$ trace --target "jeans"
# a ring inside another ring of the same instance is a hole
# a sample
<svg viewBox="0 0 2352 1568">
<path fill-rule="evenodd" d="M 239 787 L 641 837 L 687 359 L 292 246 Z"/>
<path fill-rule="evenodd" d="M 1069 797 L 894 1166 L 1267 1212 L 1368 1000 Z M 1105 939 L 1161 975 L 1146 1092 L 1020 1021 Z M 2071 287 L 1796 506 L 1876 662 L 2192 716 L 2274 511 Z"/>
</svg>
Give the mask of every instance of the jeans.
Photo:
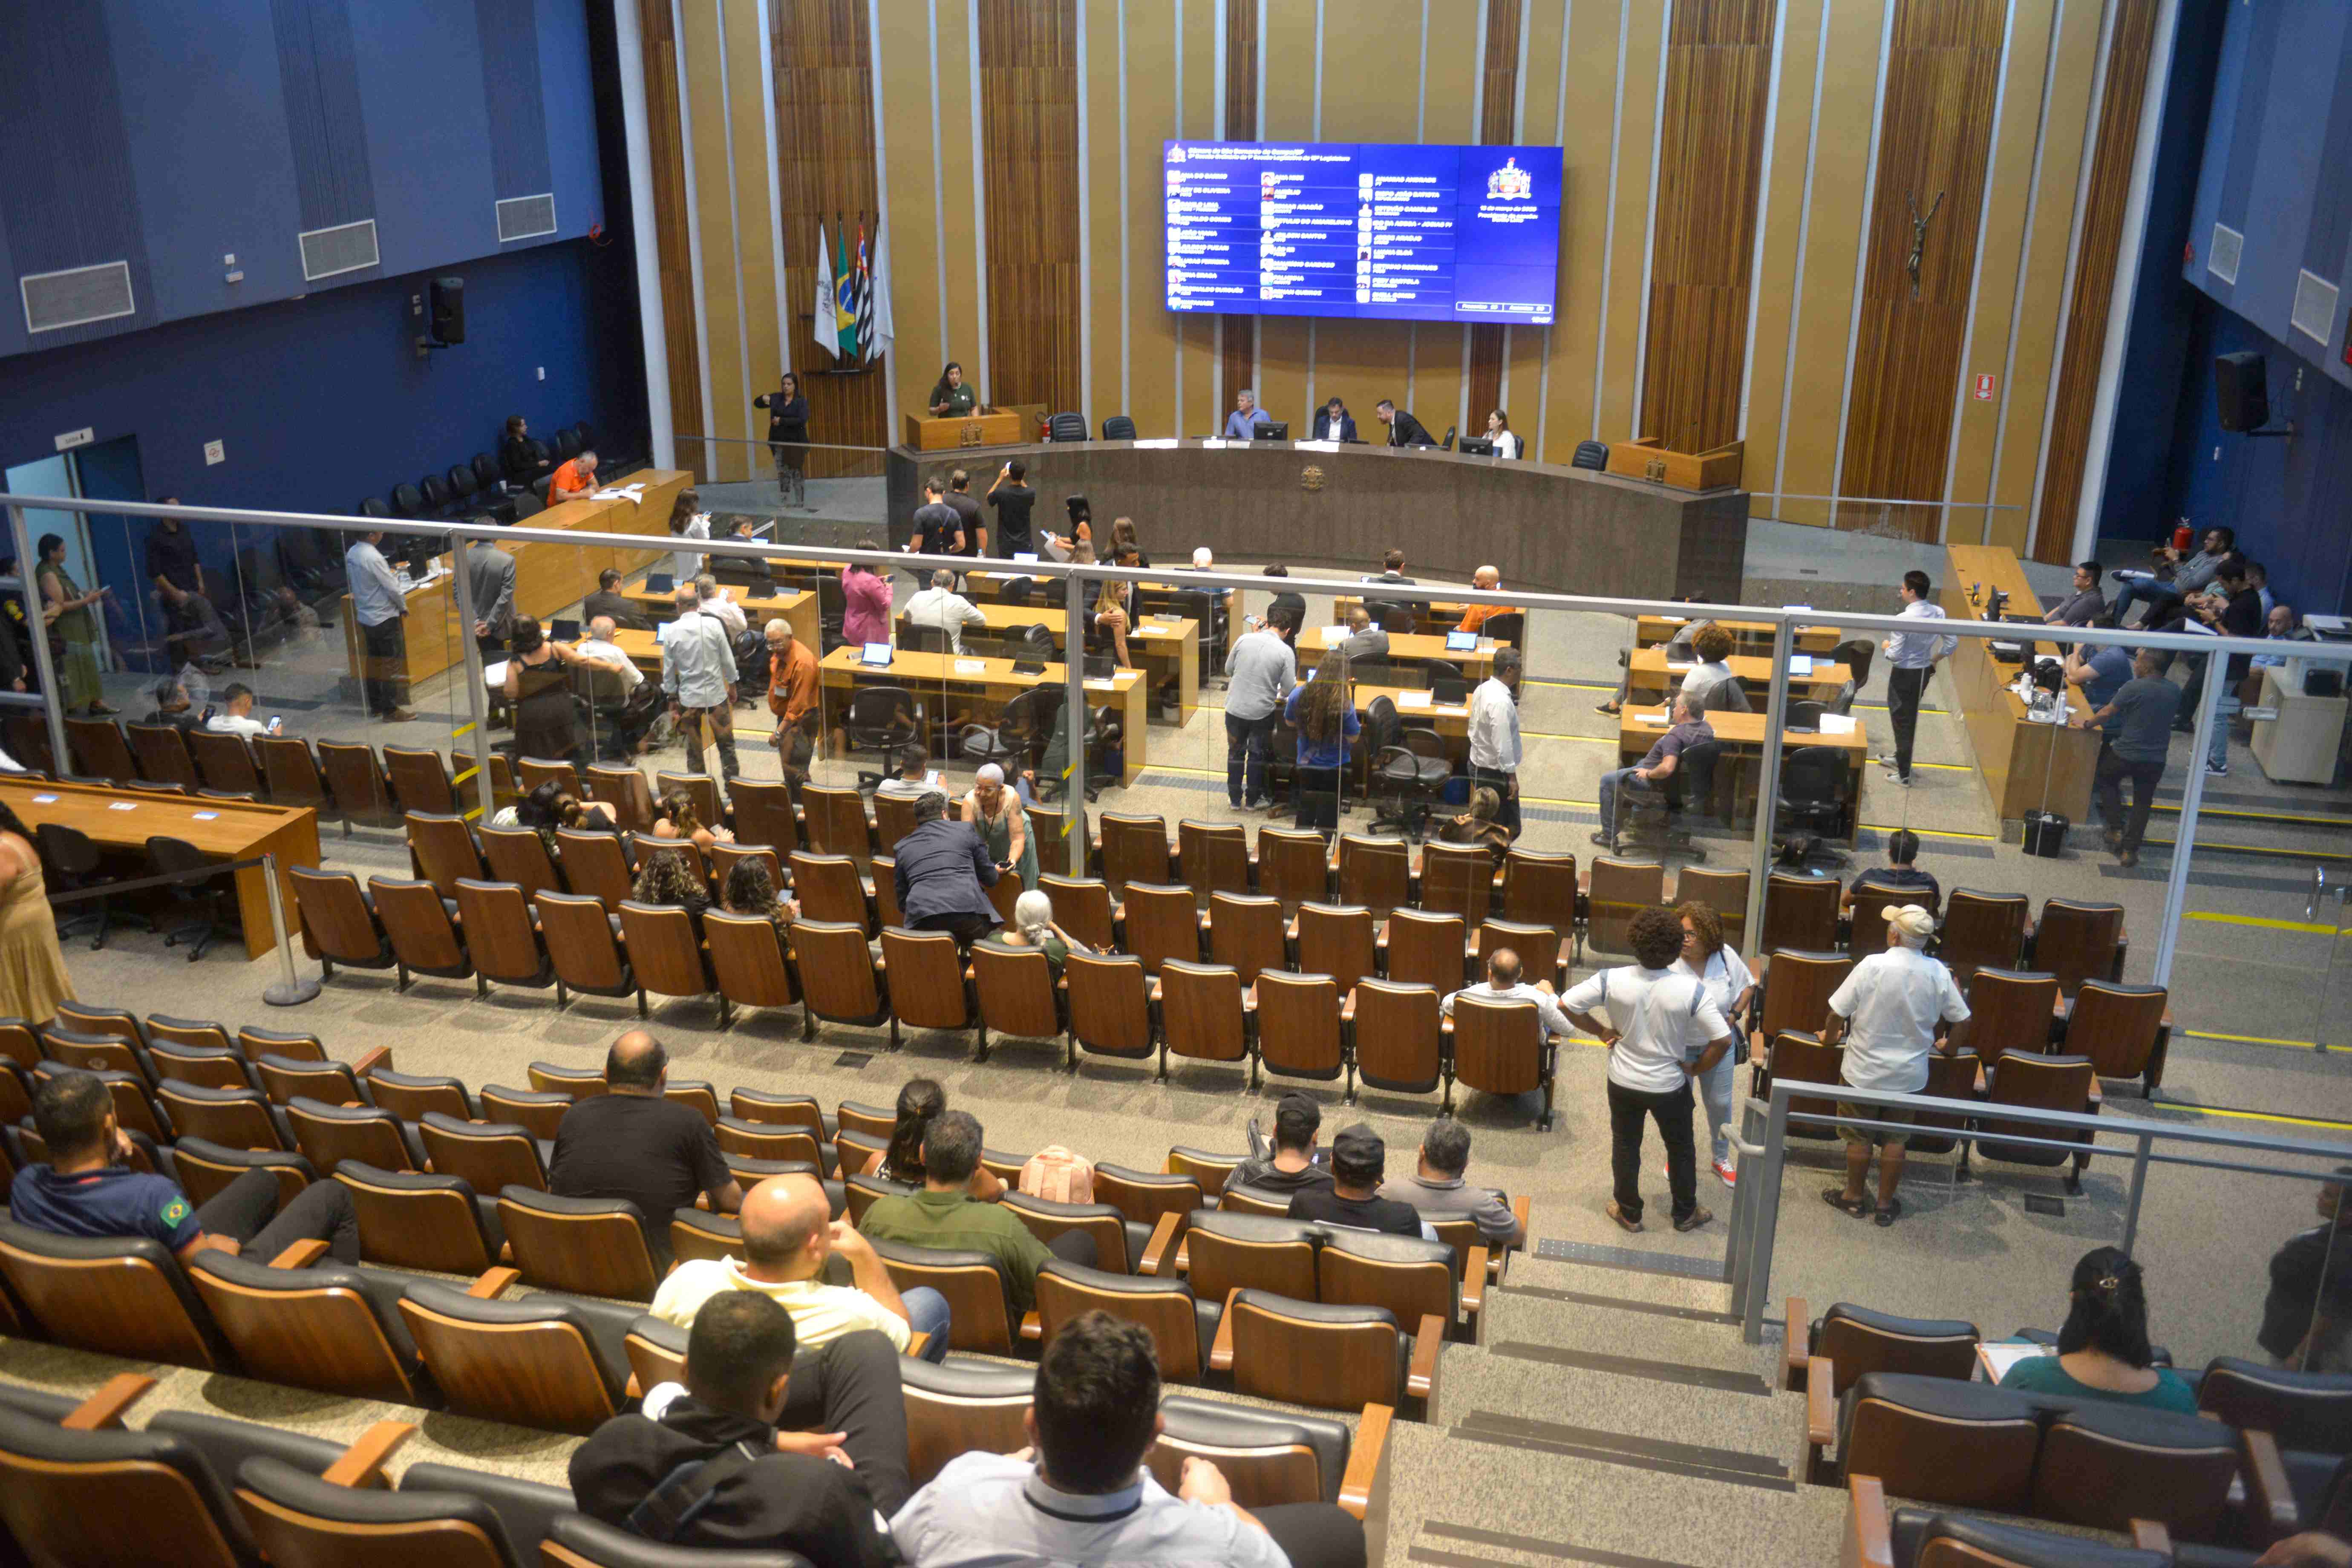
<svg viewBox="0 0 2352 1568">
<path fill-rule="evenodd" d="M 1653 785 L 1636 776 L 1637 770 L 1632 766 L 1603 773 L 1599 783 L 1598 806 L 1601 832 L 1612 839 L 1617 830 L 1616 809 L 1620 792 L 1631 793 L 1646 802 L 1657 800 L 1658 793 Z"/>
<path fill-rule="evenodd" d="M 1496 790 L 1500 805 L 1495 820 L 1501 825 L 1516 838 L 1521 830 L 1520 805 L 1513 785 L 1516 776 L 1515 771 L 1493 770 L 1472 764 L 1467 768 L 1470 788 L 1487 787 Z"/>
<path fill-rule="evenodd" d="M 405 646 L 403 620 L 396 616 L 376 625 L 361 626 L 364 652 L 363 700 L 369 717 L 389 717 L 404 704 L 405 682 L 396 672 L 405 664 Z"/>
<path fill-rule="evenodd" d="M 1713 1068 L 1693 1080 L 1698 1088 L 1706 1120 L 1706 1131 L 1710 1140 L 1712 1159 L 1717 1163 L 1728 1163 L 1731 1151 L 1730 1140 L 1720 1131 L 1731 1118 L 1738 1058 L 1745 1053 L 1736 1037 Z"/>
<path fill-rule="evenodd" d="M 1895 770 L 1901 778 L 1910 778 L 1916 720 L 1931 668 L 1925 667 L 1916 668 L 1896 668 L 1889 672 L 1888 702 L 1895 742 Z"/>
<path fill-rule="evenodd" d="M 1666 1150 L 1673 1218 L 1678 1222 L 1690 1218 L 1696 1210 L 1696 1163 L 1693 1125 L 1694 1096 L 1688 1081 L 1672 1091 L 1646 1092 L 1624 1088 L 1612 1079 L 1606 1085 L 1612 1143 L 1612 1154 L 1614 1196 L 1621 1212 L 1627 1219 L 1639 1222 L 1644 1209 L 1638 1184 L 1644 1118 L 1654 1120 Z"/>
<path fill-rule="evenodd" d="M 1268 775 L 1273 755 L 1273 738 L 1282 719 L 1278 709 L 1256 719 L 1239 718 L 1228 710 L 1224 716 L 1227 741 L 1228 784 L 1229 804 L 1235 808 L 1268 798 Z"/>
<path fill-rule="evenodd" d="M 2217 770 L 2226 767 L 2230 737 L 2232 721 L 2243 705 L 2235 696 L 2225 692 L 2218 701 L 2209 749 L 2209 766 Z"/>
<path fill-rule="evenodd" d="M 2119 850 L 2137 850 L 2143 839 L 2158 783 L 2167 766 L 2164 759 L 2144 762 L 2125 759 L 2109 745 L 2103 745 L 2096 761 L 2095 786 L 2099 812 L 2107 827 L 2120 832 Z M 2128 777 L 2132 784 L 2132 808 L 2126 821 L 2122 805 L 2122 782 Z"/>
<path fill-rule="evenodd" d="M 896 1351 L 883 1333 L 869 1330 L 846 1333 L 814 1349 L 803 1349 L 793 1360 L 783 1406 L 775 1423 L 781 1431 L 844 1432 L 843 1450 L 850 1457 L 876 1508 L 888 1516 L 902 1507 L 913 1491 L 908 1457 L 908 1432 Z M 940 1303 L 936 1346 L 945 1345 L 946 1308 L 938 1292 L 924 1288 L 905 1294 L 911 1311 L 918 1295 Z"/>
<path fill-rule="evenodd" d="M 714 741 L 719 752 L 721 774 L 729 781 L 740 776 L 732 726 L 732 709 L 726 704 L 705 708 L 685 708 L 679 729 L 685 747 L 684 772 L 698 774 L 706 772 L 703 752 L 706 740 Z"/>
<path fill-rule="evenodd" d="M 2184 595 L 2171 583 L 2147 580 L 2126 582 L 2112 603 L 2111 613 L 2116 626 L 2124 625 L 2127 609 L 2136 600 L 2149 606 L 2147 620 L 2151 623 L 2168 605 L 2183 600 Z"/>
<path fill-rule="evenodd" d="M 930 1336 L 921 1357 L 935 1365 L 945 1361 L 948 1352 L 950 1326 L 950 1313 L 949 1303 L 940 1292 L 929 1287 L 916 1287 L 901 1293 L 901 1300 L 907 1309 L 911 1331 Z"/>
<path fill-rule="evenodd" d="M 349 1189 L 333 1181 L 313 1182 L 279 1212 L 278 1178 L 272 1171 L 252 1170 L 241 1175 L 195 1211 L 194 1217 L 203 1232 L 238 1241 L 242 1258 L 265 1265 L 295 1242 L 314 1239 L 330 1242 L 330 1255 L 338 1264 L 357 1264 L 361 1256 L 359 1229 Z"/>
</svg>

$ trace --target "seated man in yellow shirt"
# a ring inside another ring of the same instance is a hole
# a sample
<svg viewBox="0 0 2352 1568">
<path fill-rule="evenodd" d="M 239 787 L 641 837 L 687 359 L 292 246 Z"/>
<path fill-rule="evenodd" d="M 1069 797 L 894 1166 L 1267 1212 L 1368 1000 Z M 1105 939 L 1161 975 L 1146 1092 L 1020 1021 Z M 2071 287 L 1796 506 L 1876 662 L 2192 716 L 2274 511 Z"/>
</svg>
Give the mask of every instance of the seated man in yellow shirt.
<svg viewBox="0 0 2352 1568">
<path fill-rule="evenodd" d="M 903 1352 L 917 1331 L 929 1335 L 923 1354 L 934 1363 L 945 1359 L 950 1319 L 946 1299 L 926 1287 L 899 1293 L 869 1242 L 845 1220 L 832 1220 L 824 1189 L 812 1176 L 797 1174 L 772 1177 L 757 1184 L 744 1198 L 740 1216 L 745 1257 L 681 1263 L 664 1279 L 650 1308 L 652 1315 L 680 1327 L 690 1327 L 698 1310 L 711 1297 L 730 1289 L 757 1290 L 778 1301 L 791 1313 L 799 1344 L 814 1348 L 855 1330 L 877 1329 Z M 828 1258 L 836 1253 L 847 1263 L 855 1286 L 827 1285 L 821 1277 Z"/>
</svg>

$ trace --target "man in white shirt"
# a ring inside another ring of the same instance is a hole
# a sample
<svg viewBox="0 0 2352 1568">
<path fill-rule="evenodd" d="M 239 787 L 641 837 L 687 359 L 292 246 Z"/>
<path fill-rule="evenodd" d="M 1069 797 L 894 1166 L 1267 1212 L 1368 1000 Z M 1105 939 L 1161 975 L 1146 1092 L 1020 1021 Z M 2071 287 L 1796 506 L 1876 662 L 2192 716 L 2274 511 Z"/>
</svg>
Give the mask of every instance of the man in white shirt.
<svg viewBox="0 0 2352 1568">
<path fill-rule="evenodd" d="M 1552 984 L 1549 981 L 1525 982 L 1521 957 L 1511 948 L 1497 948 L 1489 957 L 1486 984 L 1466 987 L 1446 995 L 1440 1003 L 1442 1016 L 1451 1017 L 1456 999 L 1466 994 L 1502 1000 L 1522 1000 L 1533 1003 L 1548 1034 L 1563 1037 L 1571 1031 L 1568 1016 L 1562 1011 Z"/>
<path fill-rule="evenodd" d="M 929 586 L 911 597 L 903 611 L 908 623 L 915 627 L 936 628 L 945 633 L 949 647 L 958 655 L 965 651 L 961 633 L 965 626 L 987 626 L 987 616 L 955 590 L 955 574 L 945 569 L 933 573 Z"/>
<path fill-rule="evenodd" d="M 696 581 L 703 612 L 718 619 L 725 628 L 730 640 L 740 638 L 748 626 L 748 616 L 742 606 L 733 601 L 731 589 L 721 587 L 710 573 L 698 574 Z"/>
<path fill-rule="evenodd" d="M 1888 947 L 1857 963 L 1828 1002 L 1831 1017 L 1820 1036 L 1825 1045 L 1846 1037 L 1840 1079 L 1854 1089 L 1917 1093 L 1927 1085 L 1929 1050 L 1951 1051 L 1948 1026 L 1969 1019 L 1969 1010 L 1946 965 L 1921 952 L 1936 927 L 1931 914 L 1918 904 L 1885 907 Z M 1907 1133 L 1868 1130 L 1841 1122 L 1837 1130 L 1845 1141 L 1846 1181 L 1843 1188 L 1825 1189 L 1824 1200 L 1859 1217 L 1873 1211 L 1865 1205 L 1864 1185 L 1874 1141 L 1882 1142 L 1874 1221 L 1884 1227 L 1900 1216 L 1899 1189 Z M 1840 1115 L 1877 1121 L 1908 1124 L 1917 1114 L 1909 1107 L 1868 1107 L 1840 1101 Z"/>
<path fill-rule="evenodd" d="M 665 1278 L 649 1309 L 652 1315 L 680 1327 L 690 1327 L 702 1303 L 726 1289 L 759 1290 L 788 1309 L 800 1345 L 814 1348 L 856 1329 L 878 1330 L 902 1352 L 915 1331 L 929 1332 L 926 1359 L 940 1361 L 946 1353 L 950 1314 L 943 1296 L 924 1287 L 899 1293 L 873 1247 L 845 1220 L 832 1221 L 824 1192 L 815 1178 L 798 1174 L 770 1177 L 745 1194 L 740 1216 L 745 1258 L 694 1259 L 680 1264 Z M 855 1287 L 828 1286 L 821 1279 L 827 1257 L 836 1252 L 849 1264 Z"/>
<path fill-rule="evenodd" d="M 1684 947 L 1681 921 L 1667 909 L 1654 907 L 1638 910 L 1628 923 L 1628 939 L 1638 966 L 1602 971 L 1572 989 L 1562 1003 L 1571 1023 L 1602 1040 L 1610 1048 L 1607 1091 L 1612 1130 L 1614 1196 L 1604 1211 L 1625 1231 L 1643 1230 L 1639 1173 L 1644 1118 L 1655 1120 L 1666 1152 L 1674 1228 L 1686 1232 L 1709 1223 L 1713 1215 L 1696 1199 L 1693 1080 L 1704 1077 L 1732 1045 L 1731 1028 L 1698 978 L 1671 970 Z"/>
<path fill-rule="evenodd" d="M 242 683 L 231 683 L 223 690 L 224 709 L 212 715 L 205 727 L 210 731 L 239 735 L 249 740 L 272 733 L 278 726 L 276 722 L 267 725 L 250 716 L 257 700 L 253 689 Z"/>
<path fill-rule="evenodd" d="M 1118 1568 L 1183 1568 L 1213 1563 L 1237 1568 L 1362 1568 L 1368 1553 L 1361 1523 L 1332 1503 L 1312 1502 L 1241 1509 L 1215 1463 L 1196 1456 L 1183 1460 L 1180 1489 L 1170 1494 L 1142 1463 L 1164 1425 L 1155 1342 L 1148 1328 L 1092 1310 L 1063 1323 L 1040 1356 L 1031 1406 L 1023 1419 L 1032 1445 L 1010 1456 L 975 1450 L 952 1460 L 890 1520 L 890 1536 L 910 1568 L 974 1568 L 1050 1563 L 1114 1564 Z"/>
<path fill-rule="evenodd" d="M 1934 668 L 1957 649 L 1957 636 L 1924 629 L 1889 634 L 1882 647 L 1891 664 L 1888 679 L 1888 702 L 1895 745 L 1893 755 L 1880 758 L 1889 780 L 1907 788 L 1911 785 L 1912 756 L 1916 721 L 1924 691 Z M 1926 573 L 1915 570 L 1905 573 L 1899 590 L 1903 603 L 1899 618 L 1939 622 L 1946 618 L 1943 608 L 1931 601 L 1932 584 Z"/>
<path fill-rule="evenodd" d="M 386 534 L 377 531 L 366 533 L 346 550 L 345 567 L 355 619 L 360 626 L 364 655 L 363 698 L 367 716 L 394 722 L 412 721 L 415 716 L 406 706 L 405 647 L 403 622 L 406 608 L 405 595 L 381 547 Z"/>
<path fill-rule="evenodd" d="M 617 675 L 625 689 L 633 691 L 645 679 L 633 661 L 614 641 L 617 629 L 612 617 L 599 615 L 588 622 L 589 637 L 575 646 L 575 652 L 583 658 Z"/>
<path fill-rule="evenodd" d="M 1521 762 L 1522 747 L 1516 694 L 1520 681 L 1521 656 L 1516 647 L 1501 647 L 1495 651 L 1491 676 L 1473 690 L 1469 706 L 1468 740 L 1471 787 L 1493 787 L 1502 804 L 1496 818 L 1516 838 L 1521 827 L 1517 773 Z"/>
</svg>

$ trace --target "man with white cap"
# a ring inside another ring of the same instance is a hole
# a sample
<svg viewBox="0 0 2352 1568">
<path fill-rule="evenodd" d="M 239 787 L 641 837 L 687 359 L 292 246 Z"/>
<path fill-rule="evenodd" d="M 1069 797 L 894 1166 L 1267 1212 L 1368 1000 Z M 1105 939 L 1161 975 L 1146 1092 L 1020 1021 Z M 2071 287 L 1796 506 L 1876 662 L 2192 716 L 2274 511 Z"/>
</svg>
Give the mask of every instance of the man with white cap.
<svg viewBox="0 0 2352 1568">
<path fill-rule="evenodd" d="M 1928 1053 L 1938 1047 L 1950 1055 L 1949 1026 L 1967 1020 L 1970 1012 L 1947 966 L 1921 951 L 1936 929 L 1932 915 L 1919 905 L 1885 906 L 1887 948 L 1859 962 L 1828 1002 L 1831 1017 L 1820 1036 L 1825 1045 L 1845 1037 L 1841 1079 L 1855 1089 L 1918 1094 L 1928 1082 Z M 1908 1133 L 1896 1130 L 1874 1131 L 1841 1121 L 1838 1131 L 1845 1142 L 1845 1185 L 1824 1190 L 1824 1200 L 1858 1217 L 1872 1213 L 1864 1191 L 1874 1142 L 1882 1144 L 1874 1218 L 1879 1226 L 1890 1226 L 1902 1213 L 1897 1195 Z M 1909 1123 L 1916 1117 L 1913 1107 L 1861 1106 L 1840 1100 L 1841 1116 L 1892 1123 Z"/>
</svg>

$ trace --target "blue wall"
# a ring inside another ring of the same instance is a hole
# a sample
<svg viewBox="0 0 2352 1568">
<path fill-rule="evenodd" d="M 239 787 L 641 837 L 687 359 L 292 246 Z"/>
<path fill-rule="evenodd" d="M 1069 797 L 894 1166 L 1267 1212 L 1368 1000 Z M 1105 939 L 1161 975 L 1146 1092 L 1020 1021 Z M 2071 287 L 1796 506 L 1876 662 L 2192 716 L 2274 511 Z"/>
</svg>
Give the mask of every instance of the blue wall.
<svg viewBox="0 0 2352 1568">
<path fill-rule="evenodd" d="M 19 299 L 0 309 L 0 357 L 118 336 L 195 315 L 367 287 L 401 275 L 577 238 L 604 218 L 587 0 L 8 0 L 0 9 L 0 283 L 15 297 L 19 276 L 128 260 L 136 313 L 106 322 L 29 335 Z M 382 265 L 305 283 L 297 234 L 368 217 L 375 219 Z M 547 192 L 554 195 L 557 234 L 500 246 L 493 203 Z"/>
</svg>

